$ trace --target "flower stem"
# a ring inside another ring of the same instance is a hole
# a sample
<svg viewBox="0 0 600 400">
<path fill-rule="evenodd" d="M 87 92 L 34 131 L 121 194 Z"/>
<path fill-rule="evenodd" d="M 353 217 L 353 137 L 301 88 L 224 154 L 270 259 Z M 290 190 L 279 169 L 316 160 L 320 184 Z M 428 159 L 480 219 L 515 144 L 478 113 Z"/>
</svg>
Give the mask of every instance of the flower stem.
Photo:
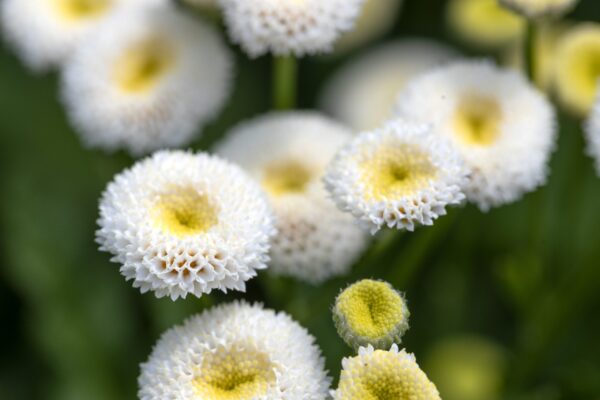
<svg viewBox="0 0 600 400">
<path fill-rule="evenodd" d="M 526 33 L 525 38 L 523 59 L 526 75 L 529 79 L 535 86 L 536 83 L 536 73 L 537 69 L 536 60 L 537 31 L 536 22 L 530 20 L 527 24 Z"/>
<path fill-rule="evenodd" d="M 273 69 L 272 73 L 273 79 L 273 105 L 276 110 L 285 110 L 294 108 L 296 104 L 297 78 L 298 69 L 296 57 L 292 56 L 277 56 L 273 58 Z"/>
</svg>

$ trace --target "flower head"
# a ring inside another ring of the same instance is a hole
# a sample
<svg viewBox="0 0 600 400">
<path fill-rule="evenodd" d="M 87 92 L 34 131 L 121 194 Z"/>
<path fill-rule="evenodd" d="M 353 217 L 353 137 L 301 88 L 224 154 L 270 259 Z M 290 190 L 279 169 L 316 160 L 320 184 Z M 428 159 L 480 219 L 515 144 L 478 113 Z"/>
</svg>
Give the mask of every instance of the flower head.
<svg viewBox="0 0 600 400">
<path fill-rule="evenodd" d="M 330 382 L 324 369 L 324 362 L 312 336 L 286 314 L 264 309 L 259 305 L 235 302 L 213 308 L 189 319 L 182 325 L 173 328 L 163 334 L 146 363 L 142 363 L 138 395 L 141 400 L 186 399 L 235 400 L 284 400 L 325 399 Z"/>
<path fill-rule="evenodd" d="M 306 112 L 289 112 L 269 114 L 242 124 L 233 130 L 218 148 L 217 152 L 224 157 L 240 165 L 262 185 L 269 197 L 277 218 L 278 235 L 273 238 L 270 255 L 272 260 L 270 270 L 276 273 L 293 276 L 312 283 L 319 283 L 330 277 L 345 273 L 361 253 L 366 244 L 365 234 L 354 222 L 352 217 L 338 210 L 327 196 L 321 181 L 326 166 L 338 149 L 353 136 L 348 129 L 318 114 Z"/>
<path fill-rule="evenodd" d="M 597 100 L 588 120 L 585 127 L 588 145 L 587 150 L 589 155 L 593 157 L 595 161 L 598 174 L 600 177 L 600 92 L 598 92 Z"/>
<path fill-rule="evenodd" d="M 371 346 L 361 347 L 356 357 L 344 358 L 342 362 L 343 367 L 338 388 L 332 394 L 334 400 L 361 400 L 392 399 L 431 400 L 441 400 L 440 396 L 435 386 L 419 367 L 414 356 L 404 350 L 398 350 L 398 346 L 394 344 L 389 351 L 376 350 Z"/>
<path fill-rule="evenodd" d="M 585 23 L 574 27 L 564 35 L 559 42 L 555 58 L 555 83 L 558 96 L 562 103 L 574 113 L 580 115 L 586 115 L 591 110 L 599 86 L 600 74 L 600 24 L 594 23 Z"/>
<path fill-rule="evenodd" d="M 121 264 L 121 273 L 143 292 L 153 290 L 157 297 L 170 296 L 173 300 L 191 294 L 198 297 L 216 288 L 225 291 L 229 289 L 244 290 L 246 281 L 256 275 L 256 271 L 267 267 L 269 242 L 275 231 L 273 218 L 267 200 L 258 186 L 238 167 L 213 156 L 175 151 L 162 151 L 135 164 L 132 168 L 121 173 L 109 184 L 101 199 L 98 238 L 101 249 L 114 255 L 112 261 Z"/>
<path fill-rule="evenodd" d="M 224 13 L 225 21 L 232 40 L 237 43 L 253 58 L 270 52 L 276 55 L 294 55 L 298 57 L 308 54 L 323 53 L 331 50 L 335 41 L 342 33 L 351 30 L 365 0 L 255 0 L 251 1 L 243 0 L 219 0 Z"/>
<path fill-rule="evenodd" d="M 326 87 L 322 97 L 323 108 L 337 119 L 347 124 L 357 131 L 376 129 L 392 116 L 394 103 L 398 94 L 407 82 L 416 75 L 422 73 L 431 68 L 439 66 L 457 57 L 457 53 L 441 44 L 424 39 L 407 39 L 388 43 L 370 51 L 356 60 L 341 68 L 333 77 Z"/>
<path fill-rule="evenodd" d="M 163 0 L 5 0 L 0 3 L 1 18 L 5 36 L 9 43 L 13 46 L 27 66 L 36 71 L 43 71 L 62 64 L 82 38 L 90 33 L 102 22 L 128 6 L 138 7 L 151 6 L 163 2 Z"/>
<path fill-rule="evenodd" d="M 573 8 L 579 0 L 498 0 L 502 5 L 528 18 L 537 18 L 561 15 Z"/>
<path fill-rule="evenodd" d="M 75 53 L 65 67 L 63 79 L 63 96 L 70 118 L 87 145 L 112 150 L 123 148 L 136 155 L 167 147 L 175 147 L 188 143 L 201 126 L 211 119 L 222 106 L 228 94 L 231 80 L 231 56 L 216 32 L 201 22 L 178 11 L 172 5 L 122 13 L 101 26 Z"/>
<path fill-rule="evenodd" d="M 555 143 L 556 127 L 554 110 L 546 98 L 519 74 L 498 68 L 491 64 L 479 62 L 459 62 L 428 73 L 416 79 L 407 86 L 398 99 L 397 110 L 399 116 L 432 123 L 433 132 L 452 141 L 461 154 L 470 170 L 470 178 L 465 190 L 468 199 L 484 210 L 514 201 L 545 183 L 547 176 L 549 159 Z"/>
<path fill-rule="evenodd" d="M 389 283 L 385 282 L 365 279 L 353 284 L 341 292 L 336 299 L 333 311 L 333 317 L 338 332 L 347 344 L 355 349 L 369 345 L 379 349 L 388 349 L 392 344 L 401 342 L 401 338 L 408 328 L 408 319 L 410 314 L 403 297 Z"/>
<path fill-rule="evenodd" d="M 462 39 L 480 47 L 499 47 L 517 41 L 522 35 L 524 28 L 524 20 L 518 16 L 500 6 L 497 0 L 450 0 L 448 4 L 447 15 L 448 24 Z"/>
<path fill-rule="evenodd" d="M 431 134 L 427 125 L 417 124 L 397 120 L 389 122 L 381 129 L 361 134 L 340 150 L 328 168 L 324 180 L 327 189 L 339 208 L 353 214 L 361 224 L 369 228 L 373 234 L 385 225 L 391 228 L 413 230 L 416 225 L 432 225 L 435 219 L 446 213 L 445 206 L 459 204 L 465 198 L 460 188 L 465 182 L 466 172 L 459 156 L 444 138 Z"/>
</svg>

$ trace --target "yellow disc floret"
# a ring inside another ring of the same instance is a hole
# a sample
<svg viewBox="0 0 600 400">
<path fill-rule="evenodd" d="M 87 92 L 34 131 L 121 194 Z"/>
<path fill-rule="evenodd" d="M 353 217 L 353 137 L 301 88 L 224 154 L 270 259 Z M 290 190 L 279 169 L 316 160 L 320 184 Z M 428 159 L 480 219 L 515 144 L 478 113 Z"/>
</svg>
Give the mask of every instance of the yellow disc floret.
<svg viewBox="0 0 600 400">
<path fill-rule="evenodd" d="M 464 97 L 458 104 L 454 118 L 454 129 L 460 141 L 466 144 L 484 146 L 492 145 L 498 137 L 501 131 L 500 126 L 502 119 L 502 111 L 498 103 L 495 99 L 477 95 L 470 95 Z"/>
<path fill-rule="evenodd" d="M 586 23 L 575 28 L 560 40 L 557 51 L 555 69 L 555 75 L 557 91 L 560 99 L 571 111 L 579 115 L 586 115 L 590 110 L 594 102 L 600 76 L 600 24 Z"/>
<path fill-rule="evenodd" d="M 114 70 L 114 78 L 122 91 L 130 93 L 138 93 L 145 92 L 153 88 L 166 74 L 173 65 L 175 60 L 175 56 L 173 50 L 168 44 L 163 41 L 155 39 L 151 39 L 134 45 L 125 50 L 116 63 Z"/>
<path fill-rule="evenodd" d="M 157 200 L 152 210 L 152 215 L 155 225 L 164 231 L 177 236 L 186 236 L 204 233 L 217 223 L 218 217 L 218 213 L 216 208 L 207 196 L 192 188 L 179 187 L 159 195 Z"/>
<path fill-rule="evenodd" d="M 76 21 L 83 20 L 100 16 L 108 9 L 111 4 L 112 0 L 51 0 L 54 2 L 54 6 L 62 18 L 71 21 Z"/>
<path fill-rule="evenodd" d="M 334 393 L 334 400 L 439 400 L 440 396 L 435 386 L 428 378 L 424 372 L 420 369 L 413 356 L 403 351 L 399 351 L 395 344 L 390 351 L 376 350 L 371 347 L 359 349 L 359 356 L 344 359 L 343 364 L 344 368 L 341 374 L 338 388 Z"/>
<path fill-rule="evenodd" d="M 334 320 L 340 336 L 351 346 L 356 348 L 370 344 L 378 348 L 388 348 L 394 343 L 399 343 L 403 334 L 408 328 L 408 321 L 409 313 L 404 299 L 391 285 L 385 282 L 370 280 L 362 280 L 345 289 L 338 297 L 334 308 Z"/>
<path fill-rule="evenodd" d="M 312 170 L 300 162 L 292 160 L 277 162 L 271 164 L 266 167 L 263 176 L 263 187 L 270 193 L 275 196 L 288 194 L 299 193 L 303 192 L 314 176 Z"/>
<path fill-rule="evenodd" d="M 214 352 L 206 355 L 194 381 L 195 388 L 199 397 L 204 399 L 223 400 L 244 400 L 258 398 L 266 393 L 271 385 L 275 382 L 276 378 L 273 365 L 268 356 L 248 346 L 239 345 L 227 349 L 221 348 Z"/>
</svg>

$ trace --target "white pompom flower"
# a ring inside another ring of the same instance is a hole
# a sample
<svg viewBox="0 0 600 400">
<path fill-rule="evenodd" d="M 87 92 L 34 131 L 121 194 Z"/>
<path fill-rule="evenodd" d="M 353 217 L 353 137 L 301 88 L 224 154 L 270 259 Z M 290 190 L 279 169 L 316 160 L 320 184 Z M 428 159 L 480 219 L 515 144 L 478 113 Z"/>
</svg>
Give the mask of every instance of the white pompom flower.
<svg viewBox="0 0 600 400">
<path fill-rule="evenodd" d="M 600 93 L 598 94 L 595 105 L 592 110 L 589 118 L 587 121 L 585 129 L 586 130 L 587 142 L 588 143 L 587 150 L 588 154 L 593 157 L 595 161 L 598 174 L 600 177 Z"/>
<path fill-rule="evenodd" d="M 343 359 L 342 364 L 343 368 L 337 390 L 331 392 L 334 400 L 394 399 L 429 400 L 442 400 L 435 385 L 420 368 L 413 354 L 408 353 L 404 350 L 399 350 L 397 345 L 393 344 L 390 351 L 376 350 L 370 345 L 359 349 L 357 356 Z"/>
<path fill-rule="evenodd" d="M 242 124 L 233 130 L 217 149 L 217 153 L 245 168 L 251 176 L 261 183 L 268 195 L 276 215 L 278 234 L 272 239 L 270 271 L 281 274 L 295 277 L 314 284 L 320 283 L 328 278 L 346 273 L 364 249 L 367 243 L 365 232 L 356 225 L 352 217 L 338 210 L 335 205 L 327 196 L 321 180 L 327 165 L 340 147 L 352 138 L 352 132 L 343 126 L 318 114 L 309 112 L 271 113 Z"/>
<path fill-rule="evenodd" d="M 127 6 L 152 6 L 163 2 L 163 0 L 3 0 L 0 4 L 1 19 L 5 38 L 15 49 L 25 64 L 34 71 L 44 71 L 54 67 L 60 66 L 78 44 L 82 40 L 96 28 L 98 24 Z"/>
<path fill-rule="evenodd" d="M 235 302 L 215 307 L 189 319 L 183 325 L 174 327 L 163 334 L 146 363 L 141 365 L 138 396 L 142 400 L 188 399 L 233 400 L 326 400 L 331 381 L 324 370 L 324 361 L 313 337 L 306 330 L 284 313 L 277 313 L 257 305 Z"/>
<path fill-rule="evenodd" d="M 551 16 L 560 16 L 573 8 L 577 4 L 579 0 L 499 0 L 500 4 L 528 18 L 539 18 Z"/>
<path fill-rule="evenodd" d="M 232 57 L 217 33 L 206 24 L 177 10 L 172 5 L 141 10 L 133 9 L 121 13 L 98 28 L 95 34 L 79 47 L 65 67 L 63 77 L 62 96 L 70 118 L 86 145 L 112 151 L 123 147 L 135 156 L 167 147 L 177 147 L 189 143 L 205 124 L 220 110 L 228 96 L 232 78 Z"/>
<path fill-rule="evenodd" d="M 109 252 L 115 256 L 110 260 L 121 265 L 121 273 L 144 293 L 151 290 L 157 297 L 170 296 L 172 300 L 191 294 L 198 297 L 213 290 L 245 290 L 245 282 L 256 275 L 257 271 L 266 268 L 270 238 L 275 234 L 274 220 L 268 201 L 258 185 L 238 167 L 216 157 L 202 153 L 196 154 L 179 151 L 161 151 L 143 160 L 116 176 L 101 196 L 97 238 L 101 250 Z"/>
<path fill-rule="evenodd" d="M 554 109 L 544 95 L 530 84 L 522 75 L 512 71 L 501 69 L 490 63 L 475 61 L 455 63 L 428 73 L 412 81 L 400 95 L 397 105 L 397 116 L 431 123 L 436 134 L 452 141 L 461 154 L 470 171 L 470 178 L 465 190 L 468 199 L 478 205 L 485 212 L 491 208 L 516 201 L 526 193 L 534 190 L 547 181 L 549 159 L 555 145 L 556 125 Z"/>
<path fill-rule="evenodd" d="M 341 34 L 352 29 L 365 0 L 255 0 L 251 1 L 243 0 L 219 0 L 223 11 L 226 24 L 232 41 L 240 45 L 249 56 L 256 57 L 270 52 L 276 55 L 293 55 L 300 57 L 305 55 L 328 52 L 332 50 L 334 42 L 339 38 Z"/>
<path fill-rule="evenodd" d="M 391 42 L 378 47 L 359 57 L 335 73 L 325 89 L 321 98 L 322 107 L 334 117 L 358 131 L 375 129 L 392 117 L 394 105 L 398 94 L 404 86 L 411 78 L 432 68 L 437 67 L 457 58 L 458 54 L 453 50 L 439 43 L 425 39 L 413 38 Z"/>
<path fill-rule="evenodd" d="M 466 171 L 458 154 L 445 139 L 431 133 L 427 125 L 395 120 L 391 120 L 380 129 L 370 132 L 362 133 L 341 149 L 327 169 L 324 180 L 327 190 L 340 209 L 354 215 L 362 225 L 370 229 L 373 234 L 384 226 L 412 231 L 417 225 L 432 225 L 439 216 L 446 215 L 446 206 L 460 204 L 465 197 L 462 191 L 466 178 Z"/>
</svg>

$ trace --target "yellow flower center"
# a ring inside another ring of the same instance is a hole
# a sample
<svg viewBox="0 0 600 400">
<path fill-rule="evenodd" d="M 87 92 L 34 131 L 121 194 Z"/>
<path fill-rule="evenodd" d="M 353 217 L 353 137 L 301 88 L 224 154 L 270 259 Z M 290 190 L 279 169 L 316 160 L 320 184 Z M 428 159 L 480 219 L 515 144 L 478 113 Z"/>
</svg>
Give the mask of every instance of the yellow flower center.
<svg viewBox="0 0 600 400">
<path fill-rule="evenodd" d="M 407 144 L 395 145 L 384 144 L 361 164 L 361 182 L 366 186 L 365 199 L 370 200 L 379 200 L 394 199 L 413 194 L 421 188 L 426 187 L 430 179 L 434 178 L 436 174 L 436 169 L 425 152 L 416 146 Z"/>
<path fill-rule="evenodd" d="M 360 336 L 374 339 L 386 336 L 405 318 L 403 311 L 404 300 L 390 285 L 384 282 L 369 280 L 363 280 L 354 284 L 342 292 L 336 302 L 336 310 L 344 317 L 352 332 Z"/>
<path fill-rule="evenodd" d="M 294 161 L 285 161 L 281 162 L 276 162 L 270 165 L 265 169 L 262 182 L 265 189 L 270 193 L 276 196 L 303 192 L 308 184 L 313 179 L 313 172 L 300 162 Z"/>
<path fill-rule="evenodd" d="M 458 105 L 454 118 L 454 128 L 457 136 L 461 142 L 471 145 L 488 146 L 494 143 L 500 135 L 500 126 L 502 119 L 502 111 L 497 101 L 491 98 L 483 96 L 466 96 Z"/>
<path fill-rule="evenodd" d="M 175 60 L 175 56 L 173 50 L 168 44 L 160 40 L 148 40 L 132 46 L 123 53 L 117 62 L 114 69 L 114 77 L 121 90 L 131 93 L 138 93 L 145 92 L 153 88 L 166 74 L 173 67 Z"/>
<path fill-rule="evenodd" d="M 155 204 L 152 210 L 152 216 L 155 224 L 159 229 L 177 236 L 186 236 L 204 233 L 217 223 L 218 219 L 218 214 L 217 209 L 211 202 L 208 196 L 199 193 L 194 188 L 175 188 L 174 190 L 161 194 Z"/>
<path fill-rule="evenodd" d="M 104 13 L 111 4 L 112 0 L 54 0 L 54 5 L 61 16 L 66 20 L 75 21 L 96 17 Z"/>
<path fill-rule="evenodd" d="M 221 349 L 214 353 L 207 354 L 194 381 L 194 385 L 199 398 L 217 400 L 248 400 L 264 395 L 275 381 L 276 377 L 273 364 L 267 355 L 256 350 L 242 346 L 235 346 L 229 349 Z"/>
<path fill-rule="evenodd" d="M 577 89 L 582 101 L 590 105 L 594 102 L 598 86 L 598 82 L 600 78 L 600 35 L 597 41 L 584 44 L 574 53 L 570 65 L 570 73 L 572 77 L 572 85 Z"/>
</svg>

